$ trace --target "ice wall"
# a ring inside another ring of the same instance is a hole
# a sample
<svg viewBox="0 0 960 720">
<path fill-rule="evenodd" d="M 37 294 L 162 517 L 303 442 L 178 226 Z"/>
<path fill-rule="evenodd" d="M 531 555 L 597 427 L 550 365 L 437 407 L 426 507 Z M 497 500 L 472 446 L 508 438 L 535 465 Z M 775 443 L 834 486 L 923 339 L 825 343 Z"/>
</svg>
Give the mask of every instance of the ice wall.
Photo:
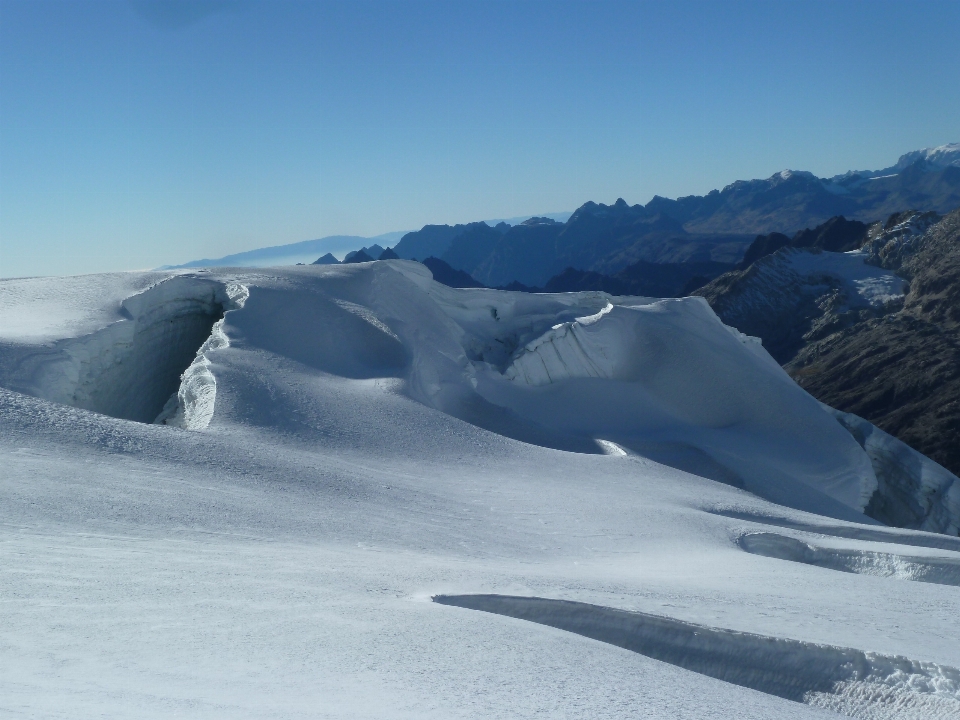
<svg viewBox="0 0 960 720">
<path fill-rule="evenodd" d="M 90 334 L 59 340 L 51 346 L 34 351 L 24 358 L 6 384 L 17 390 L 49 400 L 128 420 L 152 423 L 161 412 L 171 395 L 177 392 L 182 374 L 196 357 L 197 351 L 209 338 L 214 324 L 220 320 L 229 300 L 224 284 L 200 278 L 176 276 L 122 301 L 121 314 L 124 318 Z"/>
<path fill-rule="evenodd" d="M 870 458 L 878 481 L 878 487 L 865 510 L 866 514 L 889 525 L 956 535 L 960 534 L 960 479 L 932 460 L 914 450 L 904 443 L 856 415 L 839 411 L 824 405 L 824 409 L 834 416 L 854 437 Z"/>
<path fill-rule="evenodd" d="M 229 346 L 229 340 L 223 329 L 224 318 L 220 318 L 214 325 L 209 337 L 198 350 L 192 363 L 182 374 L 178 390 L 171 395 L 163 409 L 156 418 L 155 422 L 193 430 L 199 430 L 207 427 L 212 419 L 215 406 L 217 384 L 216 379 L 210 368 L 211 364 L 209 354 L 216 350 Z M 239 284 L 228 284 L 225 289 L 227 301 L 224 311 L 242 308 L 249 295 L 248 288 Z"/>
</svg>

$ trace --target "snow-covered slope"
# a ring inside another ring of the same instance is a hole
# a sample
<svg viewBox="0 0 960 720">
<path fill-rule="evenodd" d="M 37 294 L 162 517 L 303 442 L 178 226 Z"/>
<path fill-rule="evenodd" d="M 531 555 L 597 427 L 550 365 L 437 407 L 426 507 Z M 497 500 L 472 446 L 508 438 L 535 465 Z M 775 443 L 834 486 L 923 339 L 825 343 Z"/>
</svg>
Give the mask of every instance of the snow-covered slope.
<svg viewBox="0 0 960 720">
<path fill-rule="evenodd" d="M 960 167 L 960 143 L 950 143 L 943 145 L 924 149 L 907 153 L 900 157 L 894 169 L 900 172 L 921 159 L 925 160 L 929 165 L 936 168 L 955 167 Z"/>
<path fill-rule="evenodd" d="M 912 151 L 901 155 L 896 164 L 876 171 L 852 171 L 831 178 L 830 182 L 837 183 L 856 176 L 867 179 L 892 176 L 899 173 L 921 160 L 925 161 L 926 168 L 940 170 L 949 167 L 960 167 L 960 143 L 948 143 L 943 145 Z"/>
<path fill-rule="evenodd" d="M 0 708 L 15 715 L 64 717 L 577 717 L 728 718 L 813 717 L 954 717 L 960 710 L 957 575 L 960 539 L 884 527 L 860 513 L 878 486 L 869 455 L 839 422 L 796 386 L 755 341 L 722 325 L 702 301 L 607 297 L 601 293 L 540 295 L 446 288 L 417 263 L 391 261 L 356 265 L 0 281 L 0 519 L 4 601 L 0 606 Z M 163 398 L 163 378 L 183 377 Z"/>
</svg>

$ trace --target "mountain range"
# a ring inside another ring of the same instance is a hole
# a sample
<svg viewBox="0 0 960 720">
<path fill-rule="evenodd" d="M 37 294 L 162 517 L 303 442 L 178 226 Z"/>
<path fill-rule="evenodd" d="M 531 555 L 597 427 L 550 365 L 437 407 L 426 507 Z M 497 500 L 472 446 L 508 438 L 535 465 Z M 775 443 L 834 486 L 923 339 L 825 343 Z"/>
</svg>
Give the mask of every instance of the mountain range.
<svg viewBox="0 0 960 720">
<path fill-rule="evenodd" d="M 850 172 L 822 179 L 806 171 L 783 170 L 764 180 L 740 180 L 702 196 L 688 196 L 672 199 L 656 196 L 645 205 L 629 205 L 621 199 L 610 205 L 588 201 L 575 212 L 453 225 L 426 225 L 420 231 L 387 233 L 373 238 L 337 236 L 254 250 L 214 259 L 198 260 L 162 269 L 210 266 L 258 266 L 309 263 L 328 252 L 340 258 L 367 245 L 390 246 L 402 259 L 438 258 L 489 287 L 505 287 L 514 282 L 539 288 L 569 267 L 613 276 L 634 263 L 739 263 L 758 234 L 793 234 L 837 216 L 868 223 L 908 209 L 930 210 L 945 213 L 960 205 L 960 142 L 904 153 L 895 164 L 881 170 Z"/>
<path fill-rule="evenodd" d="M 819 225 L 836 216 L 867 223 L 910 208 L 945 213 L 960 205 L 960 142 L 904 154 L 895 165 L 880 171 L 849 172 L 832 178 L 819 178 L 808 172 L 784 170 L 764 180 L 738 181 L 702 196 L 688 196 L 673 200 L 657 196 L 645 205 L 629 205 L 620 198 L 611 206 L 587 201 L 564 223 L 536 217 L 518 225 L 475 223 L 460 225 L 429 225 L 403 236 L 393 250 L 405 260 L 434 256 L 490 287 L 505 286 L 514 281 L 538 288 L 567 268 L 612 275 L 639 261 L 655 263 L 733 263 L 740 261 L 758 234 L 793 234 Z"/>
</svg>

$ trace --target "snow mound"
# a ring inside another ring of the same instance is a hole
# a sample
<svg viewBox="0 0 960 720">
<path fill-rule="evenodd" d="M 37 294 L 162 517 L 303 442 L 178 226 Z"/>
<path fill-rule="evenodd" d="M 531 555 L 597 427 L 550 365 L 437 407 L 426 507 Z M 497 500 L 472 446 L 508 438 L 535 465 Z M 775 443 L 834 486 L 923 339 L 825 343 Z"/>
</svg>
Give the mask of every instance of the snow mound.
<svg viewBox="0 0 960 720">
<path fill-rule="evenodd" d="M 852 649 L 708 627 L 661 616 L 563 600 L 497 595 L 434 596 L 436 603 L 498 614 L 554 627 L 614 645 L 699 673 L 794 701 L 834 709 L 855 717 L 885 718 L 922 717 L 932 720 L 954 718 L 960 713 L 960 670 L 952 667 Z"/>
<path fill-rule="evenodd" d="M 847 439 L 830 427 L 818 405 L 783 372 L 756 340 L 723 325 L 701 297 L 639 303 L 607 304 L 597 312 L 555 325 L 517 350 L 503 374 L 475 367 L 476 391 L 486 400 L 559 436 L 602 439 L 633 453 L 748 490 L 789 505 L 826 512 L 832 500 L 860 511 L 876 491 L 876 480 L 867 458 Z"/>
<path fill-rule="evenodd" d="M 123 418 L 193 429 L 207 428 L 214 416 L 218 382 L 214 359 L 227 348 L 264 354 L 332 376 L 350 379 L 397 378 L 404 393 L 421 403 L 495 433 L 535 445 L 584 453 L 637 455 L 740 488 L 782 504 L 843 519 L 858 519 L 878 487 L 873 469 L 863 449 L 784 373 L 757 341 L 722 324 L 702 298 L 658 300 L 583 293 L 533 295 L 482 289 L 452 289 L 434 282 L 422 264 L 395 260 L 358 265 L 301 268 L 282 275 L 253 273 L 242 276 L 173 276 L 121 302 L 126 317 L 87 335 L 62 339 L 30 357 L 2 384 L 42 398 Z"/>
</svg>

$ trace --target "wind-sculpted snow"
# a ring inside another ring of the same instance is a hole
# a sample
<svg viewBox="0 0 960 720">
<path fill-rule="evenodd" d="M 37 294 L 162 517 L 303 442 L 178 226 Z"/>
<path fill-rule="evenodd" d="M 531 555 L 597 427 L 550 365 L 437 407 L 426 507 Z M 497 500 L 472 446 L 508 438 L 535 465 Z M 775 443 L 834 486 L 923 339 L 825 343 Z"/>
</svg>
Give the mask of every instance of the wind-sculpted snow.
<svg viewBox="0 0 960 720">
<path fill-rule="evenodd" d="M 708 627 L 660 616 L 562 600 L 496 595 L 434 596 L 436 603 L 503 615 L 554 627 L 618 646 L 705 675 L 787 699 L 829 708 L 853 717 L 878 718 L 924 717 L 930 720 L 955 718 L 960 711 L 960 669 L 900 657 Z"/>
<path fill-rule="evenodd" d="M 960 586 L 960 554 L 954 557 L 936 557 L 914 556 L 860 549 L 822 547 L 791 537 L 774 533 L 747 533 L 738 538 L 738 543 L 745 551 L 763 556 L 802 563 L 844 572 L 948 585 Z"/>
<path fill-rule="evenodd" d="M 634 304 L 627 300 L 616 306 L 610 303 L 595 314 L 557 324 L 519 350 L 502 376 L 478 372 L 477 391 L 492 403 L 510 408 L 516 415 L 571 436 L 603 438 L 635 453 L 793 505 L 828 513 L 831 499 L 861 511 L 877 488 L 869 460 L 833 427 L 823 424 L 823 411 L 785 375 L 755 340 L 721 324 L 702 298 L 687 298 Z M 790 456 L 789 467 L 781 463 L 785 454 Z"/>
<path fill-rule="evenodd" d="M 843 426 L 792 382 L 755 341 L 723 325 L 701 301 L 611 297 L 599 292 L 537 295 L 439 286 L 418 263 L 391 260 L 364 264 L 0 281 L 0 537 L 3 601 L 0 605 L 0 713 L 33 717 L 166 718 L 510 718 L 571 717 L 705 720 L 836 717 L 827 707 L 864 716 L 937 717 L 960 652 L 954 629 L 960 608 L 956 586 L 865 575 L 743 551 L 736 539 L 758 533 L 788 536 L 852 564 L 862 552 L 933 562 L 958 550 L 958 538 L 884 527 L 860 511 L 878 487 L 869 454 Z M 430 603 L 434 595 L 493 595 L 562 598 L 582 610 L 582 623 L 608 623 L 599 607 L 659 618 L 645 643 L 665 648 L 692 628 L 702 639 L 691 669 L 558 629 Z M 761 683 L 764 665 L 774 695 L 716 679 L 722 664 L 726 678 Z M 858 671 L 811 683 L 839 657 Z M 166 410 L 156 425 L 141 395 Z M 146 423 L 122 419 L 135 404 Z M 803 704 L 783 698 L 803 687 Z"/>
</svg>

